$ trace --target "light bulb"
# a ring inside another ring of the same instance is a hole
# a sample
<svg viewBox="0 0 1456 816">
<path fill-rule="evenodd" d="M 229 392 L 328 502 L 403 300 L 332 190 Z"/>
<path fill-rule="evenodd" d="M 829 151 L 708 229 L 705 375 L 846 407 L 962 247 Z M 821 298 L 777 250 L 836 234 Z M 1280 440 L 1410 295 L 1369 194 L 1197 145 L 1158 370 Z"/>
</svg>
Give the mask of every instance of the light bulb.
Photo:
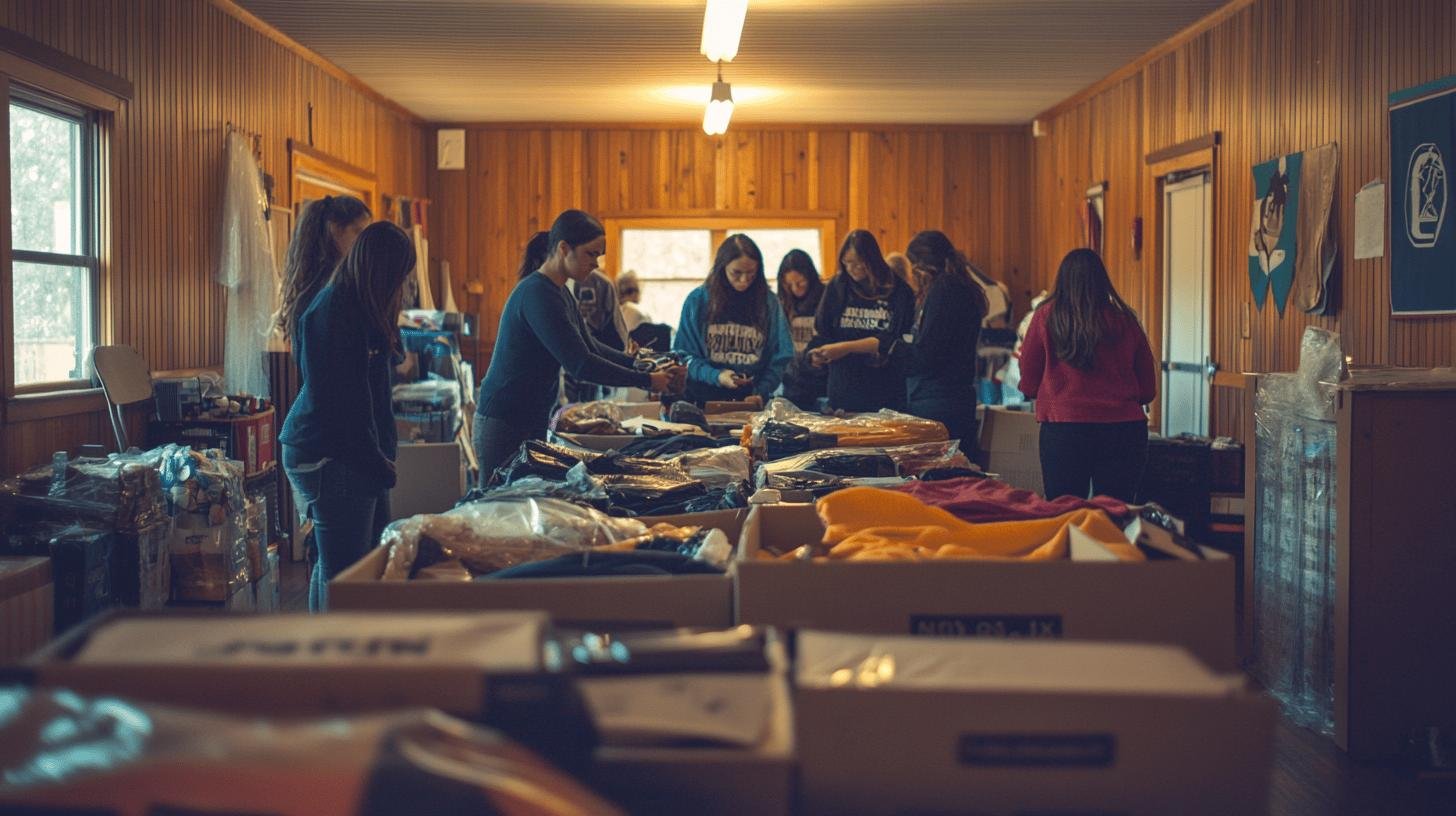
<svg viewBox="0 0 1456 816">
<path fill-rule="evenodd" d="M 732 116 L 734 105 L 732 98 L 730 84 L 719 80 L 713 84 L 712 94 L 704 113 L 703 127 L 705 134 L 714 136 L 726 133 Z"/>
<path fill-rule="evenodd" d="M 737 53 L 749 0 L 707 0 L 703 26 L 700 50 L 711 62 L 732 61 Z"/>
</svg>

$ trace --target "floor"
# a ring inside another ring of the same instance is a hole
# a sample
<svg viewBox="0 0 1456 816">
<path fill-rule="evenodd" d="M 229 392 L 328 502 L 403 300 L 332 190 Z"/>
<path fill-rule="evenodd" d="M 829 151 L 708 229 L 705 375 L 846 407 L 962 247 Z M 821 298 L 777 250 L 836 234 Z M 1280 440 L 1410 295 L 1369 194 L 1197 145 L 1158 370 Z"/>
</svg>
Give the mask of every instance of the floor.
<svg viewBox="0 0 1456 816">
<path fill-rule="evenodd" d="M 1272 781 L 1270 816 L 1456 816 L 1456 772 L 1437 779 L 1408 769 L 1361 765 L 1351 762 L 1329 739 L 1281 720 L 1275 732 L 1275 765 Z M 307 611 L 307 566 L 300 561 L 283 564 L 281 590 L 284 611 Z"/>
</svg>

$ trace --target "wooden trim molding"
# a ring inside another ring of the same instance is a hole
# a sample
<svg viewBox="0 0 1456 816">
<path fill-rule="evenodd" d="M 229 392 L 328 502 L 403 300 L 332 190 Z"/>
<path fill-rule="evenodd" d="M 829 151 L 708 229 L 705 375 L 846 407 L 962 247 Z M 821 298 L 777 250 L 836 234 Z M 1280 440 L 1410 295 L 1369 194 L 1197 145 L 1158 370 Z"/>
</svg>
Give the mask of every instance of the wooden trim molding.
<svg viewBox="0 0 1456 816">
<path fill-rule="evenodd" d="M 1148 65 L 1217 26 L 1253 4 L 1257 0 L 1232 0 L 1180 31 L 1127 64 L 1037 115 L 1035 119 L 1049 119 L 1057 116 L 1137 74 Z"/>
<path fill-rule="evenodd" d="M 94 108 L 116 110 L 118 101 L 132 100 L 134 93 L 133 82 L 94 66 L 10 29 L 0 27 L 0 70 L 24 82 L 33 82 L 54 93 L 70 96 L 76 101 Z"/>
<path fill-rule="evenodd" d="M 357 195 L 377 216 L 380 212 L 379 182 L 376 175 L 372 172 L 343 161 L 290 139 L 288 143 L 290 158 L 290 202 L 296 208 L 307 196 L 303 195 L 305 186 L 327 190 L 332 194 Z"/>
<path fill-rule="evenodd" d="M 14 424 L 104 411 L 106 407 L 105 398 L 101 388 L 82 388 L 66 391 L 18 395 L 6 401 L 6 424 Z"/>
<path fill-rule="evenodd" d="M 1220 387 L 1241 390 L 1247 388 L 1249 384 L 1247 375 L 1239 372 L 1225 371 L 1220 370 L 1215 372 L 1212 384 L 1216 387 Z"/>
<path fill-rule="evenodd" d="M 1145 164 L 1151 166 L 1163 164 L 1175 159 L 1181 158 L 1189 154 L 1207 151 L 1221 143 L 1221 132 L 1215 131 L 1202 137 L 1192 139 L 1146 155 Z"/>
<path fill-rule="evenodd" d="M 1012 135 L 1029 135 L 1029 124 L 1016 124 L 912 123 L 906 124 L 889 122 L 871 123 L 805 122 L 746 122 L 735 122 L 734 129 L 722 137 L 704 137 L 718 139 L 731 137 L 734 130 L 747 131 L 932 131 L 966 133 L 1002 133 Z M 425 127 L 476 130 L 569 130 L 573 131 L 594 130 L 701 130 L 701 122 L 688 120 L 667 122 L 521 121 L 430 122 Z"/>
<path fill-rule="evenodd" d="M 265 21 L 230 0 L 209 0 L 214 6 L 333 77 L 356 89 L 375 102 L 387 108 L 413 124 L 423 124 L 423 119 L 399 103 L 385 96 L 346 70 L 295 40 Z"/>
</svg>

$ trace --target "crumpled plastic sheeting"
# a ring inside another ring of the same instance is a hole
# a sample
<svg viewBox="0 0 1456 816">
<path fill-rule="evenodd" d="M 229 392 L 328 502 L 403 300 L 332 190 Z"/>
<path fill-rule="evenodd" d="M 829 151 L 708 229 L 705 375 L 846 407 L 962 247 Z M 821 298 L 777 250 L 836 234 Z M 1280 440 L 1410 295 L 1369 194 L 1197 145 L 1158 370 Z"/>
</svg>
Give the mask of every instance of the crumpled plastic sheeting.
<svg viewBox="0 0 1456 816">
<path fill-rule="evenodd" d="M 551 425 L 553 431 L 565 433 L 598 434 L 619 434 L 624 433 L 621 425 L 622 417 L 620 406 L 607 400 L 565 405 L 556 414 Z"/>
<path fill-rule="evenodd" d="M 260 171 L 254 159 L 248 139 L 237 132 L 229 132 L 226 146 L 226 168 L 217 281 L 228 289 L 224 362 L 224 374 L 230 392 L 266 397 L 270 396 L 270 381 L 264 363 L 264 354 L 272 325 L 278 282 L 270 230 L 264 216 L 269 206 Z"/>
<path fill-rule="evenodd" d="M 434 711 L 417 710 L 306 720 L 265 720 L 149 704 L 137 705 L 112 697 L 83 697 L 67 690 L 0 688 L 0 811 L 38 810 L 104 812 L 132 816 L 163 812 L 269 813 L 278 816 L 371 816 L 388 813 L 509 813 L 515 816 L 581 816 L 620 812 L 533 754 L 496 733 Z"/>
<path fill-rule="evenodd" d="M 535 476 L 525 476 L 506 485 L 486 489 L 474 488 L 457 503 L 457 507 L 481 501 L 526 498 L 546 498 L 559 499 L 605 511 L 609 510 L 611 501 L 602 483 L 590 474 L 584 462 L 579 462 L 569 469 L 562 480 L 550 480 Z"/>
<path fill-rule="evenodd" d="M 522 498 L 472 503 L 441 514 L 418 515 L 389 524 L 380 541 L 390 550 L 383 576 L 385 580 L 409 579 L 417 566 L 454 558 L 476 573 L 488 573 L 520 564 L 611 544 L 646 533 L 647 527 L 637 520 L 611 517 L 598 511 L 557 499 Z"/>
<path fill-rule="evenodd" d="M 914 477 L 925 471 L 944 468 L 972 468 L 970 461 L 960 450 L 958 440 L 883 448 L 841 448 L 817 450 L 758 464 L 755 475 L 755 487 L 769 486 L 770 476 L 799 472 L 807 472 L 846 477 L 880 477 L 897 476 Z"/>
<path fill-rule="evenodd" d="M 739 446 L 733 446 L 689 451 L 665 457 L 664 460 L 682 466 L 692 478 L 699 480 L 709 487 L 721 487 L 740 482 L 746 482 L 750 477 L 750 458 L 747 451 Z"/>
<path fill-rule="evenodd" d="M 838 447 L 880 447 L 946 441 L 950 438 L 944 425 L 938 422 L 887 409 L 878 412 L 840 416 L 804 412 L 785 399 L 774 398 L 764 411 L 754 416 L 743 430 L 743 444 L 771 459 L 815 449 Z"/>
</svg>

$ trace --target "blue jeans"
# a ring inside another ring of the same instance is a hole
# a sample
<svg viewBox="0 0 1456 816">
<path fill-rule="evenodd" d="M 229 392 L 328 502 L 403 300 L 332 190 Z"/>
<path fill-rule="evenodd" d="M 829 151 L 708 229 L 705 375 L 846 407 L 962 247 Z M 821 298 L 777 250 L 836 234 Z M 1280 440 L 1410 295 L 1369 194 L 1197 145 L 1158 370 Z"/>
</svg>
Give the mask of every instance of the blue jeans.
<svg viewBox="0 0 1456 816">
<path fill-rule="evenodd" d="M 328 459 L 312 463 L 301 461 L 297 449 L 284 445 L 283 450 L 284 468 L 294 491 L 299 512 L 313 522 L 313 534 L 317 549 L 317 561 L 310 576 L 309 607 L 312 612 L 327 611 L 328 582 L 360 559 L 374 547 L 390 517 L 388 492 L 368 486 L 369 478 L 339 460 Z"/>
</svg>

